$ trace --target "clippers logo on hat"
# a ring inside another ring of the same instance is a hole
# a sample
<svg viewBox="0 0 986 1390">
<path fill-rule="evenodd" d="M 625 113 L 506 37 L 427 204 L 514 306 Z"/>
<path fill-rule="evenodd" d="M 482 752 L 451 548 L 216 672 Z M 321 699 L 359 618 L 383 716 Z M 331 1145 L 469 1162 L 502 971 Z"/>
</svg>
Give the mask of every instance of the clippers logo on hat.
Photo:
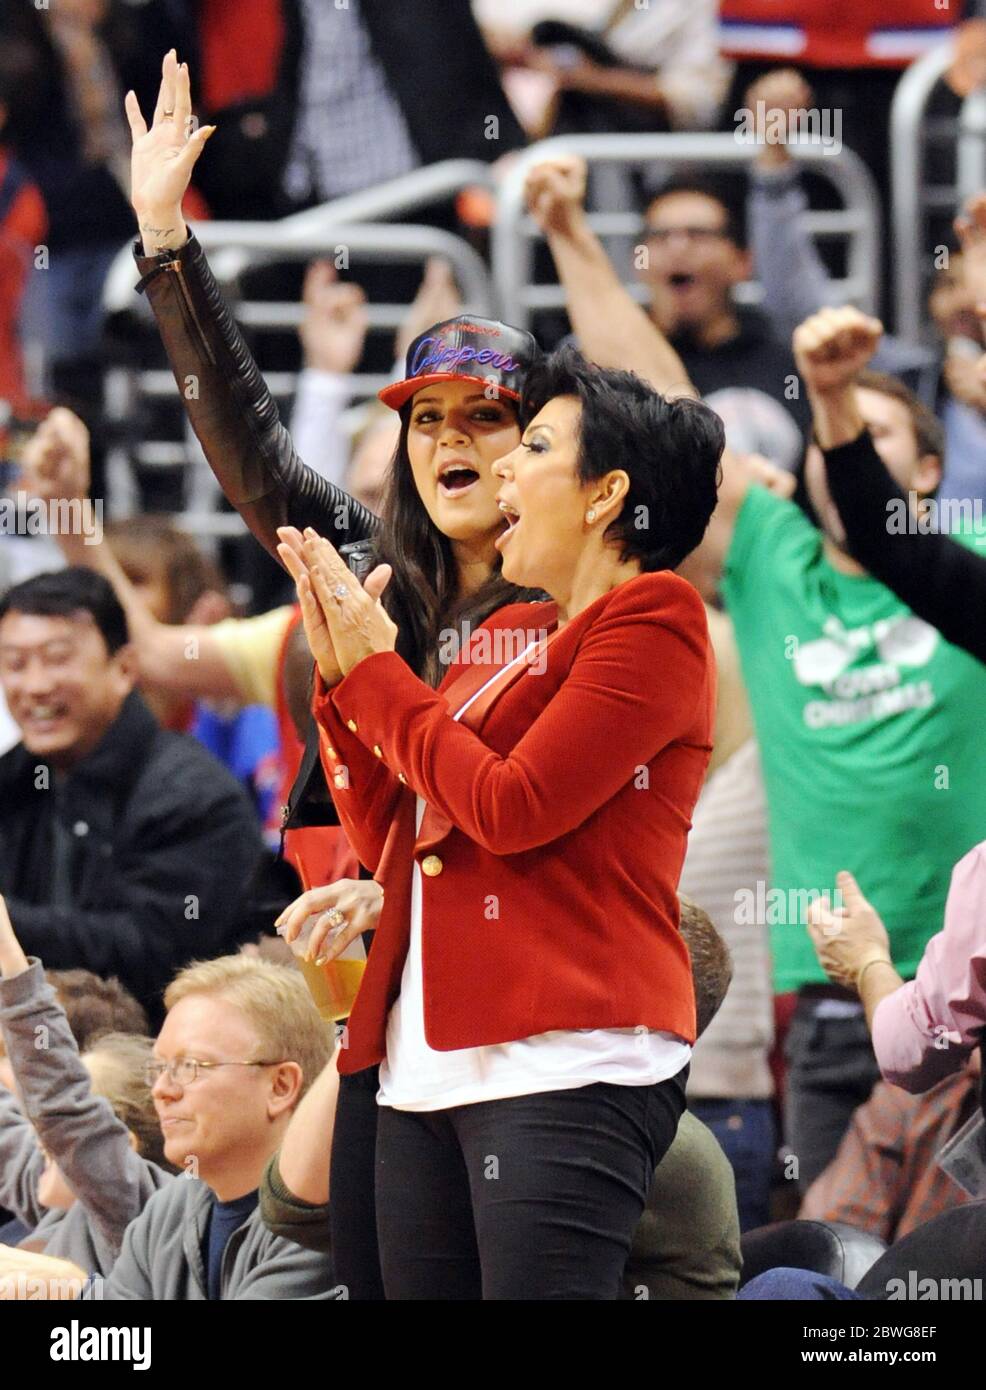
<svg viewBox="0 0 986 1390">
<path fill-rule="evenodd" d="M 432 327 L 413 341 L 407 355 L 406 378 L 379 391 L 379 399 L 396 410 L 419 390 L 432 383 L 461 379 L 496 388 L 496 392 L 519 400 L 525 377 L 539 355 L 537 343 L 531 334 L 496 321 L 460 316 Z"/>
</svg>

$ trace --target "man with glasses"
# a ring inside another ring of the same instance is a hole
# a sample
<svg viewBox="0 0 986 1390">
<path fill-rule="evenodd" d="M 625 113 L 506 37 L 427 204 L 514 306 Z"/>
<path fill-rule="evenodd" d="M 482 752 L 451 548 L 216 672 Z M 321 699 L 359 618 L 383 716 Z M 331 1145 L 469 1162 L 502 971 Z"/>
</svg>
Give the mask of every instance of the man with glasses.
<svg viewBox="0 0 986 1390">
<path fill-rule="evenodd" d="M 182 1174 L 157 1192 L 127 1229 L 120 1254 L 105 1282 L 103 1297 L 133 1300 L 335 1299 L 346 1295 L 333 1284 L 331 1260 L 268 1232 L 256 1207 L 263 1172 L 277 1151 L 294 1110 L 310 1084 L 331 1060 L 334 1044 L 330 1028 L 322 1021 L 298 971 L 242 954 L 188 966 L 172 981 L 165 994 L 167 1013 L 147 1076 L 164 1138 L 164 1155 Z"/>
<path fill-rule="evenodd" d="M 647 208 L 644 243 L 637 251 L 637 265 L 650 294 L 649 310 L 652 319 L 677 352 L 691 380 L 706 401 L 725 418 L 729 443 L 738 450 L 764 453 L 774 461 L 792 469 L 799 464 L 810 419 L 790 349 L 775 336 L 766 316 L 754 308 L 737 304 L 734 290 L 751 276 L 752 266 L 741 213 L 735 212 L 718 184 L 676 178 L 665 185 Z"/>
</svg>

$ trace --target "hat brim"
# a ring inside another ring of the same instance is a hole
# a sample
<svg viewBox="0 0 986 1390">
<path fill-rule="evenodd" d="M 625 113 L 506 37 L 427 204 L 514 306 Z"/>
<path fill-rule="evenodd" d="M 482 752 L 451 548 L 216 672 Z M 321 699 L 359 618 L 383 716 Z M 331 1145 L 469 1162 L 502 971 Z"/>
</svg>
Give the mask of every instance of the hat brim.
<svg viewBox="0 0 986 1390">
<path fill-rule="evenodd" d="M 412 396 L 425 387 L 434 384 L 448 382 L 473 382 L 485 388 L 495 385 L 496 397 L 505 396 L 518 402 L 521 398 L 520 392 L 493 382 L 486 376 L 475 376 L 458 373 L 430 373 L 407 379 L 394 383 L 378 392 L 378 397 L 386 406 L 398 411 Z"/>
</svg>

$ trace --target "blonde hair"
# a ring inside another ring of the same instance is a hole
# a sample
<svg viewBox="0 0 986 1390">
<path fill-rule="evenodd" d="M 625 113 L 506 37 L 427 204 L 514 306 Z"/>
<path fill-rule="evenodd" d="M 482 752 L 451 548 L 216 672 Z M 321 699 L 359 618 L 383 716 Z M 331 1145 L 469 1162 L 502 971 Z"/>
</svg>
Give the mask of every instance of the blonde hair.
<svg viewBox="0 0 986 1390">
<path fill-rule="evenodd" d="M 153 1055 L 154 1039 L 130 1033 L 108 1032 L 91 1040 L 82 1058 L 90 1074 L 93 1092 L 103 1097 L 110 1105 L 117 1117 L 135 1137 L 139 1155 L 169 1169 L 163 1153 L 163 1138 L 146 1078 L 146 1065 Z"/>
<path fill-rule="evenodd" d="M 289 1060 L 298 1063 L 302 1071 L 302 1096 L 330 1060 L 334 1050 L 333 1027 L 322 1020 L 300 973 L 293 968 L 255 957 L 238 954 L 190 964 L 171 981 L 164 994 L 165 1008 L 170 1011 L 181 1000 L 191 995 L 218 995 L 236 1006 L 253 1025 L 260 1039 L 258 1059 Z"/>
</svg>

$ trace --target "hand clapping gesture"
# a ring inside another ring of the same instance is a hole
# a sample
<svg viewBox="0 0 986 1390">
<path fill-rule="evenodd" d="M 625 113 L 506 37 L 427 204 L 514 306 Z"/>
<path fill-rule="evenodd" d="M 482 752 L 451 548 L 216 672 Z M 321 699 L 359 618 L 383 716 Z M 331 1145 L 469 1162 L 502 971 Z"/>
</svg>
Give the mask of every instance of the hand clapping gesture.
<svg viewBox="0 0 986 1390">
<path fill-rule="evenodd" d="M 378 565 L 361 585 L 330 542 L 320 537 L 309 527 L 303 535 L 295 527 L 278 528 L 279 541 L 278 553 L 295 582 L 308 642 L 325 686 L 333 686 L 363 659 L 378 652 L 395 650 L 398 629 L 379 600 L 393 572 L 389 565 Z"/>
</svg>

